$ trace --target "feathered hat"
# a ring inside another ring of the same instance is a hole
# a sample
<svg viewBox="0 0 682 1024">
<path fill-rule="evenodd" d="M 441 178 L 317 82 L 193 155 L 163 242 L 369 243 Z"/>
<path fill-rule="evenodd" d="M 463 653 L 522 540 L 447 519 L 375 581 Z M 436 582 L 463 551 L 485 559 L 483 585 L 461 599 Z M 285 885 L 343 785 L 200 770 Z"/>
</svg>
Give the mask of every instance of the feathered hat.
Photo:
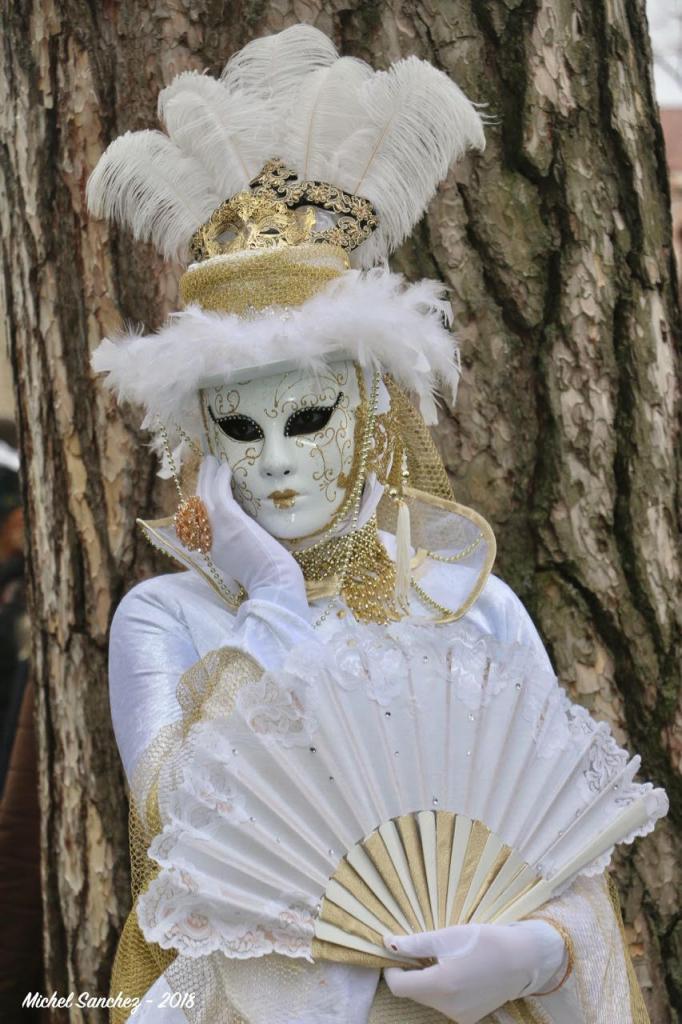
<svg viewBox="0 0 682 1024">
<path fill-rule="evenodd" d="M 435 421 L 434 390 L 442 388 L 454 395 L 459 374 L 455 343 L 448 329 L 451 312 L 440 282 L 409 283 L 386 268 L 385 260 L 413 229 L 452 163 L 470 149 L 485 146 L 481 116 L 455 83 L 429 63 L 410 56 L 379 72 L 357 59 L 339 56 L 330 39 L 311 26 L 299 25 L 250 43 L 228 61 L 220 80 L 192 70 L 181 74 L 159 94 L 158 111 L 166 131 L 127 132 L 110 144 L 87 182 L 89 210 L 128 227 L 137 239 L 151 241 L 164 256 L 187 265 L 179 286 L 183 308 L 153 335 L 132 331 L 102 342 L 93 354 L 93 369 L 107 373 L 107 384 L 123 398 L 146 407 L 144 426 L 154 431 L 160 423 L 173 444 L 202 433 L 197 389 L 261 367 L 273 372 L 287 363 L 315 370 L 332 358 L 352 358 L 368 369 L 385 371 L 416 397 L 427 424 Z"/>
</svg>

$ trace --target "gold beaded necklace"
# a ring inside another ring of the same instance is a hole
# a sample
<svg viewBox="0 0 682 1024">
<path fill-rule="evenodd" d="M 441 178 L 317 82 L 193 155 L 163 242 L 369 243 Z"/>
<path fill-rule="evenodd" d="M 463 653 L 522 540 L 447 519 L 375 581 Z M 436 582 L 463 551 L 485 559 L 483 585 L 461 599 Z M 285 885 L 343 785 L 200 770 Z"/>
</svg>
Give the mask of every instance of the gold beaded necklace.
<svg viewBox="0 0 682 1024">
<path fill-rule="evenodd" d="M 400 611 L 394 596 L 395 586 L 395 566 L 378 536 L 376 515 L 363 526 L 294 554 L 307 582 L 314 583 L 329 581 L 358 619 L 365 622 L 387 623 L 401 618 L 404 613 Z M 329 612 L 328 608 L 316 625 L 325 619 Z"/>
</svg>

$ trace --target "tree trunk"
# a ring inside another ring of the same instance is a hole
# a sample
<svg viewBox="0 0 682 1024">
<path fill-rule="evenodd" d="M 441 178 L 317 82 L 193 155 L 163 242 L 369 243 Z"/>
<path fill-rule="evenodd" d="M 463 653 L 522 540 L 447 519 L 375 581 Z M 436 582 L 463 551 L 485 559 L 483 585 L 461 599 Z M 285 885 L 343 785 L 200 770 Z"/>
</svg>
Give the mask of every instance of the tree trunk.
<svg viewBox="0 0 682 1024">
<path fill-rule="evenodd" d="M 440 276 L 452 289 L 465 372 L 456 411 L 445 409 L 437 434 L 460 499 L 483 511 L 497 528 L 500 573 L 516 589 L 533 614 L 565 686 L 643 757 L 644 772 L 679 799 L 682 721 L 675 649 L 680 637 L 677 429 L 679 379 L 673 342 L 679 328 L 663 141 L 652 94 L 650 49 L 643 0 L 434 0 L 416 3 L 346 0 L 217 3 L 213 0 L 91 4 L 78 0 L 4 0 L 1 93 L 2 277 L 23 457 L 40 763 L 48 991 L 106 993 L 114 945 L 128 907 L 125 793 L 109 720 L 106 683 L 107 628 L 123 591 L 156 567 L 135 529 L 135 516 L 172 508 L 172 494 L 154 483 L 155 467 L 136 430 L 137 414 L 118 410 L 88 371 L 89 350 L 124 317 L 156 326 L 176 301 L 176 276 L 146 248 L 87 216 L 82 192 L 88 175 L 109 139 L 125 130 L 154 126 L 157 90 L 185 67 L 207 67 L 215 73 L 232 52 L 254 36 L 306 19 L 333 35 L 343 51 L 379 65 L 413 52 L 448 71 L 490 116 L 487 151 L 450 175 L 421 225 L 394 262 L 409 275 Z M 627 931 L 654 1024 L 669 1024 L 682 1009 L 680 799 L 668 822 L 617 858 Z M 105 1021 L 104 1011 L 54 1012 L 54 1021 Z"/>
</svg>

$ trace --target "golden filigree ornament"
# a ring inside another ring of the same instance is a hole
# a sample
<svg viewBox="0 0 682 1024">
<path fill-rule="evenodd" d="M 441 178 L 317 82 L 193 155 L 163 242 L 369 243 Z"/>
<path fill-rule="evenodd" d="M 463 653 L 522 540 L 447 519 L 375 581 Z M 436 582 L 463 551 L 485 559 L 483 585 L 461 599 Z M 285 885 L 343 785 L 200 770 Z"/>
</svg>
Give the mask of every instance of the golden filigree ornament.
<svg viewBox="0 0 682 1024">
<path fill-rule="evenodd" d="M 191 551 L 197 551 L 203 554 L 208 554 L 212 546 L 212 532 L 207 510 L 205 505 L 201 498 L 196 495 L 183 499 L 180 503 L 174 516 L 174 526 L 178 538 L 185 548 Z"/>
<path fill-rule="evenodd" d="M 310 239 L 315 223 L 315 211 L 310 208 L 291 209 L 284 202 L 276 201 L 269 195 L 256 195 L 250 192 L 240 192 L 216 209 L 209 220 L 197 230 L 192 241 L 192 254 L 197 261 L 217 256 L 251 249 L 278 248 L 297 245 Z"/>
<path fill-rule="evenodd" d="M 194 262 L 201 262 L 212 257 L 251 249 L 280 248 L 311 242 L 336 246 L 348 252 L 353 250 L 369 237 L 378 225 L 377 213 L 368 199 L 345 192 L 332 184 L 316 181 L 299 181 L 296 176 L 282 161 L 274 159 L 267 162 L 260 173 L 250 183 L 250 191 L 241 192 L 222 203 L 192 237 L 190 248 Z M 337 218 L 333 224 L 321 230 L 315 230 L 317 219 L 316 210 L 323 210 Z"/>
</svg>

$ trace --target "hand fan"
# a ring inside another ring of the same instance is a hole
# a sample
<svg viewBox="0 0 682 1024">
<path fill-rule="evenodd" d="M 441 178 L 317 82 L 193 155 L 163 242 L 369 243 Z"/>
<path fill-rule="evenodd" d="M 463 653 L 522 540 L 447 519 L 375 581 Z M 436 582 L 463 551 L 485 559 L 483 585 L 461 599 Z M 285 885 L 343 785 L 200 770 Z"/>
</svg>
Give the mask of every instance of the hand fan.
<svg viewBox="0 0 682 1024">
<path fill-rule="evenodd" d="M 195 957 L 219 950 L 229 957 L 246 958 L 270 953 L 380 966 L 397 958 L 383 947 L 382 937 L 467 922 L 510 922 L 530 914 L 579 875 L 603 871 L 616 843 L 647 833 L 668 809 L 664 791 L 632 781 L 640 762 L 618 747 L 605 724 L 594 722 L 584 708 L 573 705 L 529 648 L 501 643 L 460 623 L 446 630 L 402 623 L 395 627 L 344 629 L 323 646 L 293 652 L 282 670 L 246 684 L 223 702 L 223 710 L 194 724 L 176 754 L 167 761 L 159 780 L 159 806 L 163 828 L 148 851 L 161 869 L 139 902 L 138 917 L 146 939 Z"/>
</svg>

